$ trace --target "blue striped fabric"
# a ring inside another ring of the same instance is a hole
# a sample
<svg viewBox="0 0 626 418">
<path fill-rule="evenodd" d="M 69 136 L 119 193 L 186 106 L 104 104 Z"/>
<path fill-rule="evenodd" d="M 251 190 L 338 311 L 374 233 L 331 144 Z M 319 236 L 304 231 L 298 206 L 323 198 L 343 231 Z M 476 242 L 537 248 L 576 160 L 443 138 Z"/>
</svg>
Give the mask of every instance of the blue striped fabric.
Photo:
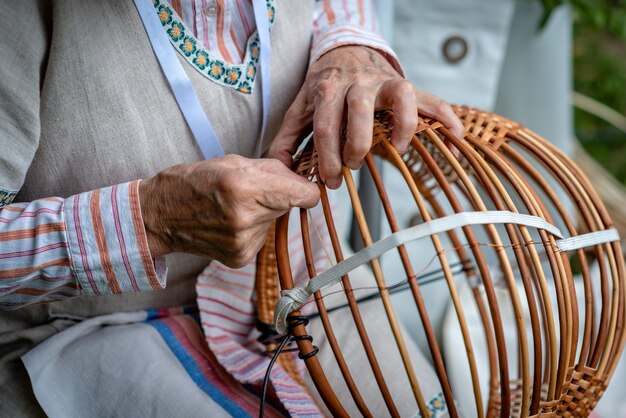
<svg viewBox="0 0 626 418">
<path fill-rule="evenodd" d="M 201 369 L 185 348 L 175 336 L 167 325 L 159 319 L 146 321 L 147 323 L 156 329 L 188 373 L 191 378 L 196 384 L 200 388 L 210 397 L 223 408 L 234 417 L 250 417 L 250 415 L 229 398 L 225 396 L 222 392 L 206 379 Z"/>
</svg>

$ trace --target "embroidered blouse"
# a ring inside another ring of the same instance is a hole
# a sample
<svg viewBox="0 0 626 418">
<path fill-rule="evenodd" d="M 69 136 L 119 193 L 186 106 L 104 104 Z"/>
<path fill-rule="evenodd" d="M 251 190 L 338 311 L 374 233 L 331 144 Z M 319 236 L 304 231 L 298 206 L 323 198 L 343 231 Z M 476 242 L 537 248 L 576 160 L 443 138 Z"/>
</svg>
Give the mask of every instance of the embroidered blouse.
<svg viewBox="0 0 626 418">
<path fill-rule="evenodd" d="M 138 188 L 138 181 L 78 194 L 67 198 L 53 197 L 26 203 L 12 203 L 17 191 L 0 184 L 0 309 L 14 309 L 31 304 L 42 303 L 83 295 L 115 294 L 161 288 L 165 287 L 165 268 L 151 258 L 141 215 Z M 259 54 L 258 41 L 251 2 L 244 0 L 154 0 L 155 9 L 174 47 L 199 71 L 210 80 L 238 90 L 244 94 L 252 92 Z M 347 44 L 358 44 L 375 48 L 388 56 L 393 64 L 399 68 L 392 51 L 378 33 L 373 4 L 367 0 L 324 0 L 316 2 L 313 38 L 310 59 L 315 60 L 334 47 Z M 274 0 L 267 0 L 268 18 L 271 23 L 281 13 L 275 9 Z"/>
</svg>

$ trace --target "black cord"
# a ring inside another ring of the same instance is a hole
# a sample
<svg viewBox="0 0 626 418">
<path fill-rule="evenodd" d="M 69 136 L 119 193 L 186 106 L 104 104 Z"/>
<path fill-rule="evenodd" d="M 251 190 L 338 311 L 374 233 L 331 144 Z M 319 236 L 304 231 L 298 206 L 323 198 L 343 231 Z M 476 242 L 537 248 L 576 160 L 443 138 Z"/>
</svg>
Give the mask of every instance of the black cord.
<svg viewBox="0 0 626 418">
<path fill-rule="evenodd" d="M 263 418 L 267 388 L 272 368 L 285 346 L 289 341 L 291 337 L 289 334 L 285 334 L 279 346 L 275 351 L 273 356 L 269 364 L 264 377 L 262 389 L 260 406 L 259 413 L 259 418 Z"/>
<path fill-rule="evenodd" d="M 273 356 L 269 364 L 265 374 L 262 387 L 261 398 L 259 413 L 259 418 L 263 418 L 267 388 L 270 380 L 271 371 L 279 355 L 286 352 L 296 351 L 299 348 L 285 349 L 285 347 L 289 342 L 307 340 L 312 342 L 313 338 L 308 334 L 297 336 L 293 336 L 293 331 L 297 326 L 302 325 L 306 326 L 309 322 L 309 318 L 307 316 L 299 315 L 291 315 L 286 318 L 287 326 L 287 333 L 277 338 L 282 338 L 282 339 L 277 349 L 273 350 L 274 352 Z M 314 356 L 319 352 L 319 348 L 313 344 L 313 350 L 306 354 L 299 353 L 298 356 L 300 359 L 305 360 Z"/>
</svg>

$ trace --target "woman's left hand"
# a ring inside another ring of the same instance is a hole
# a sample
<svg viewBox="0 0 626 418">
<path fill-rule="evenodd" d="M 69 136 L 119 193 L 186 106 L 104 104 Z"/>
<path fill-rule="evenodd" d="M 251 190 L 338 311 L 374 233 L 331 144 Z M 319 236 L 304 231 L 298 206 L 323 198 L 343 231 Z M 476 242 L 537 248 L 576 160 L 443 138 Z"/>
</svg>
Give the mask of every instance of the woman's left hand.
<svg viewBox="0 0 626 418">
<path fill-rule="evenodd" d="M 394 127 L 390 141 L 399 152 L 405 152 L 418 122 L 417 109 L 421 109 L 441 121 L 458 137 L 463 136 L 463 125 L 448 103 L 434 96 L 419 90 L 401 76 L 381 53 L 365 46 L 342 46 L 327 52 L 310 66 L 303 86 L 284 118 L 283 123 L 270 149 L 269 156 L 280 160 L 290 168 L 292 163 L 292 155 L 296 150 L 303 132 L 312 122 L 315 144 L 319 154 L 320 176 L 327 186 L 334 189 L 341 185 L 341 163 L 352 169 L 359 168 L 371 146 L 374 110 L 391 109 L 394 115 Z M 340 155 L 340 133 L 345 119 L 346 125 L 346 141 L 342 155 Z"/>
</svg>

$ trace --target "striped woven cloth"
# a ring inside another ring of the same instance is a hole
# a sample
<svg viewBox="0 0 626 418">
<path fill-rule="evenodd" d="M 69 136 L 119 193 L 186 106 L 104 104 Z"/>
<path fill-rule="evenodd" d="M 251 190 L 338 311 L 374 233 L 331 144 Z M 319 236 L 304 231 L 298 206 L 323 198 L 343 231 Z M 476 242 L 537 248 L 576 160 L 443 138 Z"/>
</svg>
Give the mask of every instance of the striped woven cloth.
<svg viewBox="0 0 626 418">
<path fill-rule="evenodd" d="M 254 261 L 241 269 L 237 270 L 230 269 L 216 262 L 211 263 L 200 275 L 196 286 L 201 323 L 208 346 L 222 366 L 236 379 L 243 384 L 261 385 L 270 360 L 263 352 L 267 349 L 256 341 L 260 334 L 255 327 L 254 293 L 256 262 Z M 320 413 L 306 390 L 290 377 L 277 363 L 272 370 L 270 379 L 279 401 L 292 416 L 318 416 Z M 317 271 L 322 271 L 330 266 L 326 249 L 331 247 L 321 205 L 310 211 L 311 220 L 309 225 Z M 292 262 L 295 283 L 299 283 L 308 280 L 301 238 L 298 212 L 294 210 L 290 219 L 289 251 Z M 302 361 L 296 363 L 302 367 Z"/>
</svg>

